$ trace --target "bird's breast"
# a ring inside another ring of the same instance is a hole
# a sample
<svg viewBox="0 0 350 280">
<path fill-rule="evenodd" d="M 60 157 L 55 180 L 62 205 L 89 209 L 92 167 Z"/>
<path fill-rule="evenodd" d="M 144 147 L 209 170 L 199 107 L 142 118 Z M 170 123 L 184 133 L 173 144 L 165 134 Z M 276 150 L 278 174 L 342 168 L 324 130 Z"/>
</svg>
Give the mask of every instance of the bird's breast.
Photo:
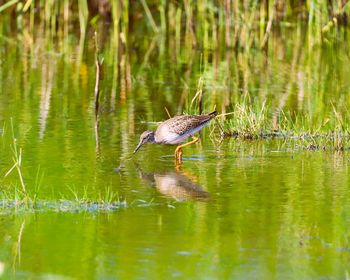
<svg viewBox="0 0 350 280">
<path fill-rule="evenodd" d="M 161 124 L 156 131 L 155 134 L 155 139 L 156 143 L 163 144 L 176 144 L 180 143 L 185 139 L 179 139 L 182 138 L 180 135 L 174 132 L 169 130 L 167 126 L 162 126 Z"/>
</svg>

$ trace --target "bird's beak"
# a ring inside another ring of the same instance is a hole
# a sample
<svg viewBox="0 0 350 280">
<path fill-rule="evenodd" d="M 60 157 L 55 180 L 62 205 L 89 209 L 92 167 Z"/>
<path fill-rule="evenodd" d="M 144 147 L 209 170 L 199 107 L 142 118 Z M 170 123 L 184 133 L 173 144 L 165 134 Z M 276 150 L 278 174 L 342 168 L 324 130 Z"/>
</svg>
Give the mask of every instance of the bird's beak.
<svg viewBox="0 0 350 280">
<path fill-rule="evenodd" d="M 133 153 L 134 154 L 138 151 L 143 144 L 143 141 L 141 140 L 135 149 Z"/>
</svg>

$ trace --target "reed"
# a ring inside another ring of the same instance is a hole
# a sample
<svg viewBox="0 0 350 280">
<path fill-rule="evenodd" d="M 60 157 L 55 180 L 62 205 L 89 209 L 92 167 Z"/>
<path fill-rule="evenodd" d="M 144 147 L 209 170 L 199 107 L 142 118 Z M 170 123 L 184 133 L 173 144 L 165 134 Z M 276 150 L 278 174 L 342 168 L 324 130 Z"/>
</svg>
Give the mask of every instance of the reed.
<svg viewBox="0 0 350 280">
<path fill-rule="evenodd" d="M 22 166 L 22 149 L 18 147 L 17 140 L 14 135 L 14 132 L 12 118 L 11 120 L 12 136 L 13 142 L 11 148 L 11 149 L 13 153 L 13 160 L 14 164 L 13 165 L 6 173 L 4 177 L 6 177 L 11 174 L 14 169 L 15 171 L 16 169 L 22 189 L 22 190 L 24 194 L 27 194 L 27 190 L 22 173 L 21 164 Z"/>
<path fill-rule="evenodd" d="M 327 120 L 315 124 L 312 119 L 299 115 L 294 115 L 280 111 L 277 117 L 278 130 L 275 129 L 276 123 L 276 119 L 272 108 L 264 103 L 262 106 L 253 107 L 244 103 L 237 104 L 232 112 L 222 116 L 226 121 L 219 119 L 219 124 L 222 128 L 222 135 L 234 137 L 245 140 L 273 138 L 296 141 L 296 147 L 312 150 L 329 150 L 342 151 L 350 149 L 350 144 L 349 121 L 347 117 L 343 117 L 338 112 L 334 110 L 333 115 L 329 115 Z"/>
<path fill-rule="evenodd" d="M 105 3 L 96 0 L 60 1 L 28 0 L 24 2 L 16 0 L 4 1 L 0 6 L 0 14 L 9 14 L 3 20 L 15 27 L 19 31 L 33 28 L 33 24 L 42 24 L 46 30 L 55 35 L 60 33 L 75 32 L 68 25 L 79 25 L 81 36 L 85 36 L 90 20 L 94 15 L 94 21 L 106 22 L 112 20 L 114 27 L 120 24 L 124 26 L 123 34 L 127 34 L 131 23 L 136 22 L 135 15 L 143 14 L 143 21 L 137 23 L 147 25 L 150 31 L 158 34 L 160 30 L 163 35 L 174 36 L 178 43 L 180 38 L 184 38 L 185 45 L 199 45 L 204 48 L 213 48 L 219 45 L 248 48 L 251 44 L 266 49 L 272 30 L 277 26 L 300 23 L 305 22 L 312 31 L 310 34 L 312 43 L 319 43 L 324 40 L 329 41 L 328 34 L 342 26 L 348 26 L 350 9 L 349 1 L 316 1 L 312 0 L 304 1 L 290 1 L 266 0 L 262 1 L 252 0 L 237 1 L 227 0 L 220 2 L 212 0 L 200 1 L 185 0 L 176 2 L 160 0 L 150 1 L 112 1 Z M 9 15 L 16 14 L 14 19 Z M 121 11 L 116 13 L 116 9 Z"/>
</svg>

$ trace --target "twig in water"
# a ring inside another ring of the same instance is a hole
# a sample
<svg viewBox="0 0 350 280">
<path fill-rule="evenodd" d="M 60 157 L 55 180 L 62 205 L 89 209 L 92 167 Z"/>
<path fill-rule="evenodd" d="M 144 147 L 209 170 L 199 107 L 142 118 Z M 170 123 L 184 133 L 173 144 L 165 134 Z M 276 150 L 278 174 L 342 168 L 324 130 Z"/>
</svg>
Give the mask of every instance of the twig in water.
<svg viewBox="0 0 350 280">
<path fill-rule="evenodd" d="M 100 74 L 101 62 L 100 62 L 98 57 L 99 53 L 97 35 L 97 33 L 96 30 L 94 35 L 95 37 L 95 49 L 96 47 L 95 56 L 96 73 L 95 82 L 95 92 L 94 90 L 95 96 L 95 113 L 96 117 L 98 116 L 99 108 L 99 102 L 100 88 L 99 90 Z"/>
<path fill-rule="evenodd" d="M 230 115 L 234 114 L 236 112 L 228 112 L 230 113 L 225 113 L 217 115 L 216 118 L 219 117 Z"/>
<path fill-rule="evenodd" d="M 202 107 L 203 87 L 203 80 L 201 76 L 198 81 L 197 90 L 197 91 L 191 102 L 191 106 L 192 106 L 194 102 L 198 97 L 199 114 L 202 114 Z"/>
<path fill-rule="evenodd" d="M 13 1 L 8 1 L 8 2 L 0 6 L 0 13 L 4 11 L 5 10 L 18 2 L 20 0 L 11 0 Z"/>
<path fill-rule="evenodd" d="M 21 243 L 23 232 L 25 225 L 25 221 L 24 219 L 19 230 L 18 237 L 16 247 L 16 252 L 14 256 L 13 265 L 13 269 L 15 270 L 16 261 L 18 258 L 18 264 L 20 264 L 21 260 Z"/>
<path fill-rule="evenodd" d="M 154 32 L 157 33 L 158 33 L 158 28 L 154 20 L 151 12 L 145 0 L 141 0 L 142 5 L 145 11 L 149 21 L 151 25 Z"/>
<path fill-rule="evenodd" d="M 268 23 L 266 27 L 266 30 L 261 47 L 263 49 L 267 48 L 268 45 L 267 45 L 270 32 L 271 32 L 272 22 L 273 24 L 274 17 L 276 10 L 278 2 L 278 0 L 275 0 L 274 3 Z"/>
<path fill-rule="evenodd" d="M 171 116 L 167 108 L 165 106 L 164 108 L 169 118 L 171 118 Z"/>
<path fill-rule="evenodd" d="M 11 123 L 13 142 L 13 147 L 14 159 L 13 157 L 14 164 L 10 169 L 5 175 L 6 178 L 13 170 L 15 167 L 17 170 L 17 171 L 20 181 L 22 189 L 25 194 L 27 194 L 26 188 L 22 174 L 21 170 L 22 154 L 22 149 L 20 148 L 18 153 L 17 148 L 17 141 L 15 137 L 14 136 L 13 122 L 11 118 Z"/>
<path fill-rule="evenodd" d="M 99 86 L 100 84 L 101 66 L 102 62 L 99 59 L 99 52 L 97 34 L 96 30 L 94 35 L 95 39 L 95 63 L 96 67 L 95 88 L 94 94 L 95 98 L 95 132 L 96 150 L 98 154 L 99 152 L 100 145 L 99 142 L 99 102 L 100 90 Z"/>
</svg>

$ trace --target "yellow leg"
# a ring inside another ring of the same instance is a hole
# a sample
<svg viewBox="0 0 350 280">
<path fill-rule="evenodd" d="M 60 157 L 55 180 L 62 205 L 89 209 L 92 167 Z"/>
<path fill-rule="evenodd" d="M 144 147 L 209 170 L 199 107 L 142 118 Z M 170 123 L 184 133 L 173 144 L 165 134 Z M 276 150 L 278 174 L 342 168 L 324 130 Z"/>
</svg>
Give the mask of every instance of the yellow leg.
<svg viewBox="0 0 350 280">
<path fill-rule="evenodd" d="M 177 159 L 175 162 L 175 167 L 177 172 L 181 173 L 182 171 L 182 162 L 179 162 Z"/>
<path fill-rule="evenodd" d="M 176 163 L 179 164 L 177 163 L 181 164 L 182 160 L 182 148 L 190 145 L 195 143 L 199 141 L 199 138 L 198 138 L 194 136 L 193 135 L 193 140 L 177 147 L 175 151 L 175 155 Z"/>
</svg>

